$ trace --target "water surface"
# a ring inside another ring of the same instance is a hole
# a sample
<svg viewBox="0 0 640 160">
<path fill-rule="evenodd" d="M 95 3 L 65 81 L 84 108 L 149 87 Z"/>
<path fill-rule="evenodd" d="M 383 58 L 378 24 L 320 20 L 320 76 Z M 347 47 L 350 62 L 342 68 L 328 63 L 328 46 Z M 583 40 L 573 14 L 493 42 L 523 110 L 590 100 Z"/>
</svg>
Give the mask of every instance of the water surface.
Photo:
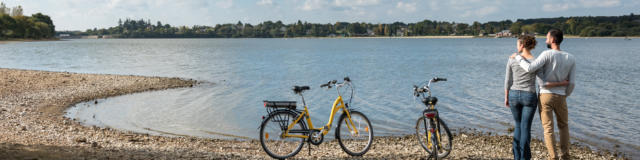
<svg viewBox="0 0 640 160">
<path fill-rule="evenodd" d="M 440 113 L 451 128 L 469 127 L 506 134 L 506 130 L 513 124 L 510 109 L 503 107 L 503 82 L 507 57 L 515 51 L 515 39 L 107 39 L 103 40 L 79 40 L 44 42 L 12 43 L 0 45 L 0 67 L 56 71 L 176 77 L 191 78 L 207 82 L 196 87 L 134 94 L 99 100 L 98 104 L 82 103 L 69 110 L 67 116 L 75 118 L 88 125 L 95 125 L 139 132 L 166 135 L 187 135 L 218 138 L 256 138 L 261 117 L 266 114 L 261 100 L 301 100 L 289 89 L 294 85 L 310 85 L 312 89 L 304 93 L 315 125 L 325 124 L 333 101 L 337 95 L 335 91 L 320 89 L 319 85 L 333 79 L 350 76 L 356 86 L 355 96 L 351 106 L 365 113 L 372 121 L 376 136 L 411 134 L 417 118 L 424 107 L 413 102 L 411 86 L 435 76 L 446 77 L 450 81 L 433 84 L 434 96 L 438 97 Z M 636 52 L 640 49 L 640 39 L 566 39 L 561 48 L 573 54 L 577 57 L 577 86 L 572 96 L 568 98 L 570 127 L 572 140 L 593 146 L 633 153 L 639 152 L 640 136 L 640 115 L 636 99 L 639 95 L 640 67 L 637 63 L 640 59 Z M 533 125 L 534 138 L 542 139 L 541 124 L 537 113 Z M 536 56 L 545 49 L 544 39 L 538 39 L 539 44 L 533 52 Z"/>
</svg>

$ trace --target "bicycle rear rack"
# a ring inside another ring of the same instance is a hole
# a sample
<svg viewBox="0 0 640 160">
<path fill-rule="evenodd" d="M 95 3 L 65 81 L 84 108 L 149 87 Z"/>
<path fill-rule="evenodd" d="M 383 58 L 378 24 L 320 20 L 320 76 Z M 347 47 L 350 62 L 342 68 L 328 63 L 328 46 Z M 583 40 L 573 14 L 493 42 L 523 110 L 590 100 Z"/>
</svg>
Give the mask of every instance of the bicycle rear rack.
<svg viewBox="0 0 640 160">
<path fill-rule="evenodd" d="M 286 109 L 295 110 L 296 108 L 296 101 L 266 101 L 266 100 L 262 102 L 264 102 L 264 106 L 266 109 L 268 114 L 272 114 L 270 113 L 273 112 L 279 109 Z"/>
</svg>

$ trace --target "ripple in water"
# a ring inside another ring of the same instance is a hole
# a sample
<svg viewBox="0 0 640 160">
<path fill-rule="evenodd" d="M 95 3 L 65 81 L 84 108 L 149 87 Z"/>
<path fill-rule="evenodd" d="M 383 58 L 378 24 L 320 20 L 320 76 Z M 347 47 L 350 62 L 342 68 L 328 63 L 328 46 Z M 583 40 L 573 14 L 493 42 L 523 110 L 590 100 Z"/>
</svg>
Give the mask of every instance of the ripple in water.
<svg viewBox="0 0 640 160">
<path fill-rule="evenodd" d="M 257 128 L 265 112 L 261 100 L 301 100 L 289 90 L 294 85 L 310 85 L 312 89 L 304 93 L 315 125 L 326 124 L 331 105 L 336 96 L 335 91 L 320 89 L 319 85 L 330 80 L 350 76 L 356 86 L 356 91 L 352 106 L 365 113 L 371 120 L 377 136 L 411 134 L 416 120 L 424 106 L 415 105 L 412 99 L 411 86 L 434 76 L 445 77 L 450 81 L 433 84 L 434 96 L 438 96 L 440 113 L 451 128 L 469 127 L 506 134 L 507 128 L 513 124 L 510 111 L 502 106 L 504 69 L 508 55 L 515 51 L 515 39 L 112 39 L 108 40 L 81 40 L 0 44 L 0 67 L 90 73 L 125 74 L 192 78 L 213 83 L 195 87 L 134 94 L 99 100 L 98 104 L 82 103 L 68 110 L 67 116 L 76 118 L 87 125 L 95 125 L 133 131 L 171 136 L 187 135 L 204 137 L 245 139 L 257 137 Z M 570 127 L 572 140 L 585 143 L 591 146 L 623 151 L 637 157 L 640 141 L 640 114 L 637 103 L 640 77 L 640 67 L 636 64 L 640 59 L 635 53 L 640 47 L 640 40 L 627 41 L 622 39 L 567 39 L 562 48 L 577 57 L 577 86 L 573 95 L 568 98 Z M 534 138 L 542 138 L 540 121 L 536 113 L 532 133 Z M 540 42 L 533 52 L 536 56 L 546 47 Z"/>
</svg>

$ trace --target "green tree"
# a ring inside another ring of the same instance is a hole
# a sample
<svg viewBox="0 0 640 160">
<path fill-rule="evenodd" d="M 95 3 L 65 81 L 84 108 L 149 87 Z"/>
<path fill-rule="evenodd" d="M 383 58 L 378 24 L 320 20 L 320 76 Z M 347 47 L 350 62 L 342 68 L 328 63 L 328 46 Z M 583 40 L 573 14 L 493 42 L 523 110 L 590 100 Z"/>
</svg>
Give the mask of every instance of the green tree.
<svg viewBox="0 0 640 160">
<path fill-rule="evenodd" d="M 466 34 L 469 26 L 468 24 L 461 23 L 457 23 L 459 24 L 456 24 L 456 34 L 461 35 L 462 35 Z"/>
<path fill-rule="evenodd" d="M 50 38 L 54 36 L 55 34 L 55 26 L 53 23 L 53 22 L 49 16 L 41 13 L 37 13 L 35 14 L 31 14 L 33 15 L 29 18 L 33 19 L 34 22 L 42 22 L 45 24 L 47 24 L 48 29 L 41 31 L 47 31 L 42 33 L 42 36 L 46 38 Z M 44 25 L 39 25 L 41 26 L 37 26 L 35 27 L 40 27 Z"/>
<path fill-rule="evenodd" d="M 472 31 L 473 35 L 480 35 L 478 34 L 482 33 L 482 24 L 478 23 L 480 22 L 474 21 L 471 28 L 472 28 Z"/>
<path fill-rule="evenodd" d="M 15 22 L 15 21 L 12 17 L 7 14 L 0 14 L 0 39 L 4 39 L 9 38 L 14 36 Z"/>
<path fill-rule="evenodd" d="M 510 31 L 514 34 L 520 34 L 522 31 L 521 32 L 522 24 L 521 22 L 516 22 L 512 24 L 510 28 Z"/>
<path fill-rule="evenodd" d="M 41 38 L 51 38 L 52 36 L 49 25 L 43 22 L 35 22 L 33 28 L 32 26 L 30 30 L 29 28 L 29 32 L 30 38 L 38 39 Z"/>
<path fill-rule="evenodd" d="M 577 27 L 578 23 L 575 19 L 571 18 L 569 19 L 565 22 L 568 26 L 568 29 L 567 27 L 566 31 L 568 34 L 572 34 L 574 35 L 578 34 L 577 31 Z"/>
<path fill-rule="evenodd" d="M 474 22 L 472 24 L 425 20 L 415 23 L 406 24 L 401 22 L 375 24 L 360 22 L 351 23 L 345 22 L 338 22 L 331 24 L 310 23 L 299 20 L 295 23 L 284 24 L 280 21 L 267 21 L 254 25 L 240 22 L 236 23 L 220 24 L 213 26 L 174 27 L 168 24 L 157 23 L 152 25 L 149 20 L 118 20 L 118 26 L 99 29 L 91 29 L 79 34 L 111 34 L 126 38 L 138 38 L 142 37 L 159 38 L 163 37 L 170 38 L 215 37 L 262 37 L 267 38 L 290 37 L 301 37 L 308 36 L 321 37 L 335 34 L 339 36 L 364 36 L 372 33 L 378 36 L 399 36 L 448 35 L 452 34 L 461 35 L 477 35 L 481 33 L 495 33 L 509 28 L 514 34 L 523 33 L 545 33 L 551 28 L 558 28 L 564 30 L 568 34 L 591 36 L 607 36 L 640 35 L 640 17 L 631 14 L 622 16 L 576 17 L 569 17 L 526 19 L 518 19 L 515 23 L 509 20 L 499 21 L 492 21 L 484 23 Z M 35 24 L 36 21 L 45 23 L 53 30 L 53 24 L 34 14 L 32 19 L 34 27 L 29 31 L 44 31 L 41 24 Z M 17 36 L 17 32 L 12 32 L 18 27 L 10 27 L 5 26 L 0 26 L 5 36 L 9 33 L 13 36 Z M 10 21 L 13 17 L 7 16 L 4 21 Z"/>
<path fill-rule="evenodd" d="M 522 26 L 520 30 L 521 32 L 522 33 L 531 34 L 535 32 L 535 27 L 532 25 L 525 25 L 523 26 Z"/>
<path fill-rule="evenodd" d="M 14 35 L 13 37 L 18 38 L 29 38 L 30 30 L 34 27 L 32 27 L 34 23 L 30 18 L 23 16 L 18 16 L 14 17 L 16 24 L 15 22 Z"/>
<path fill-rule="evenodd" d="M 391 36 L 391 32 L 388 25 L 384 25 L 384 35 L 387 36 Z"/>
</svg>

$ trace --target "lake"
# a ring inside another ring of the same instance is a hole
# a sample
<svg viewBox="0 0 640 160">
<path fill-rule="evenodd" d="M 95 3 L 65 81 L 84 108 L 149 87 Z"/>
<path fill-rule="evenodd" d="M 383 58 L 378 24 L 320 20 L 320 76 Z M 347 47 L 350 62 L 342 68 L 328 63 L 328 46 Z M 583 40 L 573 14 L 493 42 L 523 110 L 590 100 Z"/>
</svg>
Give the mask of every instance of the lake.
<svg viewBox="0 0 640 160">
<path fill-rule="evenodd" d="M 515 51 L 515 39 L 389 39 L 93 39 L 0 44 L 0 68 L 11 68 L 90 73 L 136 75 L 191 78 L 204 82 L 193 88 L 184 88 L 134 94 L 98 100 L 99 104 L 81 103 L 68 110 L 67 116 L 86 124 L 144 133 L 172 136 L 183 135 L 217 138 L 257 138 L 261 117 L 266 114 L 262 100 L 301 100 L 290 90 L 293 85 L 308 85 L 312 88 L 304 94 L 315 124 L 326 124 L 332 104 L 337 95 L 335 90 L 320 89 L 319 85 L 333 79 L 339 80 L 348 75 L 356 87 L 351 106 L 366 114 L 371 121 L 376 136 L 413 134 L 415 122 L 424 108 L 412 98 L 412 86 L 436 76 L 448 78 L 446 82 L 432 84 L 433 95 L 439 98 L 438 109 L 450 128 L 472 128 L 504 134 L 513 123 L 511 111 L 503 106 L 505 66 L 509 55 Z M 595 147 L 622 151 L 637 156 L 640 146 L 640 113 L 637 99 L 640 95 L 640 55 L 640 39 L 627 40 L 620 38 L 594 38 L 590 39 L 565 39 L 561 48 L 575 55 L 577 59 L 577 85 L 573 95 L 568 98 L 570 130 L 573 142 L 579 142 Z M 532 133 L 534 138 L 542 139 L 542 127 L 536 113 Z M 538 39 L 538 46 L 533 51 L 535 57 L 546 48 L 543 39 Z"/>
</svg>

